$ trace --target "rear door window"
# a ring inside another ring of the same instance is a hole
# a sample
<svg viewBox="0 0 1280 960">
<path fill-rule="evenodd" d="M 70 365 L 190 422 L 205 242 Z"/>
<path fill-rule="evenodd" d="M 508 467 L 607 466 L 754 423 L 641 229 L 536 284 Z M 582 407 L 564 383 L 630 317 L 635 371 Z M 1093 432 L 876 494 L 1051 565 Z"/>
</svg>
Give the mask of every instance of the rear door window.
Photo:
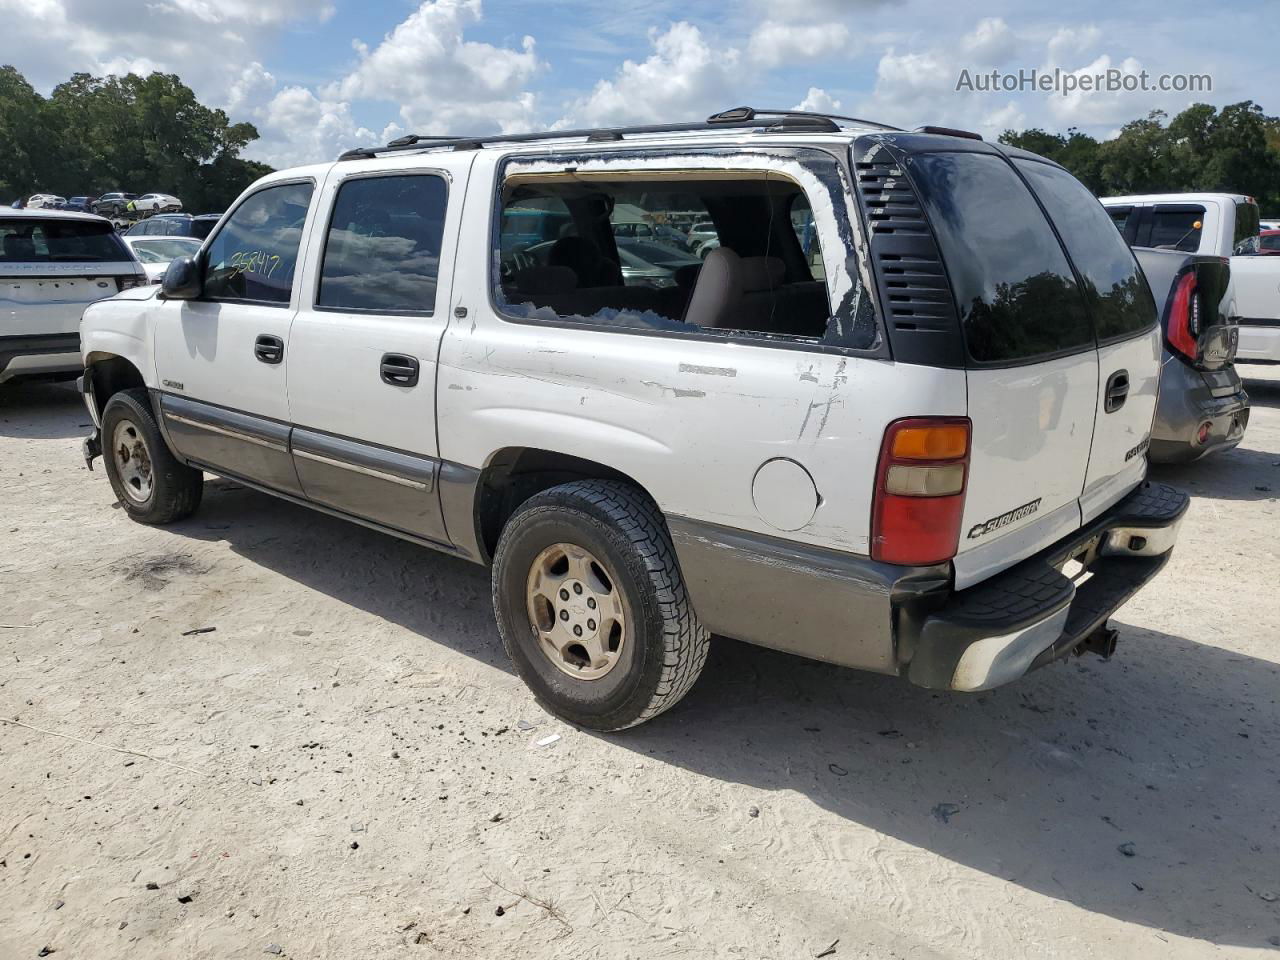
<svg viewBox="0 0 1280 960">
<path fill-rule="evenodd" d="M 1009 365 L 1094 348 L 1094 335 L 1082 296 L 1060 244 L 1028 188 L 1002 157 L 984 154 L 959 152 L 914 155 L 909 165 L 942 252 L 971 360 L 979 364 Z"/>
<path fill-rule="evenodd" d="M 132 259 L 110 223 L 70 220 L 45 220 L 14 218 L 0 220 L 0 263 L 63 262 L 118 262 Z"/>
<path fill-rule="evenodd" d="M 444 178 L 433 174 L 354 178 L 342 184 L 336 198 L 326 241 L 316 306 L 320 309 L 408 314 L 431 314 L 434 309 L 447 194 Z"/>
<path fill-rule="evenodd" d="M 1049 214 L 1082 280 L 1085 299 L 1092 314 L 1097 337 L 1099 341 L 1128 336 L 1153 327 L 1157 319 L 1154 302 L 1134 255 L 1122 237 L 1109 228 L 1109 213 L 1081 183 L 1064 170 L 1039 162 L 1019 159 L 1014 161 Z"/>
<path fill-rule="evenodd" d="M 1196 252 L 1200 245 L 1205 209 L 1202 205 L 1182 204 L 1176 205 L 1156 204 L 1152 210 L 1149 236 L 1146 245 L 1151 247 Z"/>
</svg>

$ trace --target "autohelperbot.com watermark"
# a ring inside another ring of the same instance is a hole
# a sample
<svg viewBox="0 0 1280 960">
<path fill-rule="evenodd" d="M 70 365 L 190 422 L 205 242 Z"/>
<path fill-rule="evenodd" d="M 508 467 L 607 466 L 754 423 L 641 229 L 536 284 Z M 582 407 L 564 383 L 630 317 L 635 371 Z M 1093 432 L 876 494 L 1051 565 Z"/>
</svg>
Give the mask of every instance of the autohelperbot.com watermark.
<svg viewBox="0 0 1280 960">
<path fill-rule="evenodd" d="M 954 90 L 984 93 L 1040 92 L 1060 94 L 1065 97 L 1075 93 L 1160 92 L 1210 93 L 1213 88 L 1212 75 L 1191 73 L 1153 74 L 1145 70 L 1131 71 L 1113 68 L 1097 71 L 1065 71 L 1060 68 L 1047 69 L 1025 68 L 1012 72 L 994 70 L 974 72 L 962 67 Z"/>
</svg>

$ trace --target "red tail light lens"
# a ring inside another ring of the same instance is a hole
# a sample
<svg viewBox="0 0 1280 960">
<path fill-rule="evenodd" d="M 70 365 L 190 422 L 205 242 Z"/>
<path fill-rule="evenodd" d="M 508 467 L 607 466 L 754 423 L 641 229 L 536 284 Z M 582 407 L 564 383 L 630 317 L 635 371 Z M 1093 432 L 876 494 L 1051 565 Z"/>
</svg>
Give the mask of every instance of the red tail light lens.
<svg viewBox="0 0 1280 960">
<path fill-rule="evenodd" d="M 927 565 L 946 561 L 957 553 L 971 445 L 971 424 L 968 418 L 911 418 L 893 422 L 887 427 L 880 454 L 872 512 L 871 557 L 880 562 L 908 565 Z"/>
<path fill-rule="evenodd" d="M 1190 271 L 1178 280 L 1170 310 L 1167 334 L 1167 338 L 1171 346 L 1188 360 L 1195 362 L 1198 358 L 1198 339 L 1200 331 L 1199 299 L 1196 295 L 1197 289 L 1197 279 L 1194 271 Z"/>
</svg>

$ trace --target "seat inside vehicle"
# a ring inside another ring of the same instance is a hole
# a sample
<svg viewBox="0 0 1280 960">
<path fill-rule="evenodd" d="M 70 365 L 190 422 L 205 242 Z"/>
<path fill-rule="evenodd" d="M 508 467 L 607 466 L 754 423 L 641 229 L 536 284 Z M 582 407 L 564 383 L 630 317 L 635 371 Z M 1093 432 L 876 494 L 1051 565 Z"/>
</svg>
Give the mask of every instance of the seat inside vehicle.
<svg viewBox="0 0 1280 960">
<path fill-rule="evenodd" d="M 808 339 L 823 337 L 830 313 L 822 259 L 808 201 L 798 184 L 778 175 L 735 170 L 722 175 L 678 176 L 663 180 L 652 174 L 607 179 L 577 175 L 541 175 L 507 182 L 498 237 L 502 300 L 508 305 L 573 320 L 626 324 L 627 320 L 705 332 L 739 332 Z"/>
</svg>

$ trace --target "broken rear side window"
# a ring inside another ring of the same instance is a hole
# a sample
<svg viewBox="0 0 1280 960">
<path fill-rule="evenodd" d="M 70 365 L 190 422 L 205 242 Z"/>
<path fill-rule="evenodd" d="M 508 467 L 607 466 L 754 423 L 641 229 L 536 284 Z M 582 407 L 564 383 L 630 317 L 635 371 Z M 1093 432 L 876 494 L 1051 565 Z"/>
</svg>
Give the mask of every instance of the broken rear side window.
<svg viewBox="0 0 1280 960">
<path fill-rule="evenodd" d="M 777 174 L 740 170 L 716 174 L 704 171 L 667 174 L 581 173 L 514 176 L 505 186 L 495 254 L 499 273 L 496 284 L 500 304 L 508 315 L 531 320 L 562 320 L 664 332 L 748 334 L 819 341 L 826 332 L 830 310 L 817 234 L 808 200 L 796 183 Z"/>
</svg>

